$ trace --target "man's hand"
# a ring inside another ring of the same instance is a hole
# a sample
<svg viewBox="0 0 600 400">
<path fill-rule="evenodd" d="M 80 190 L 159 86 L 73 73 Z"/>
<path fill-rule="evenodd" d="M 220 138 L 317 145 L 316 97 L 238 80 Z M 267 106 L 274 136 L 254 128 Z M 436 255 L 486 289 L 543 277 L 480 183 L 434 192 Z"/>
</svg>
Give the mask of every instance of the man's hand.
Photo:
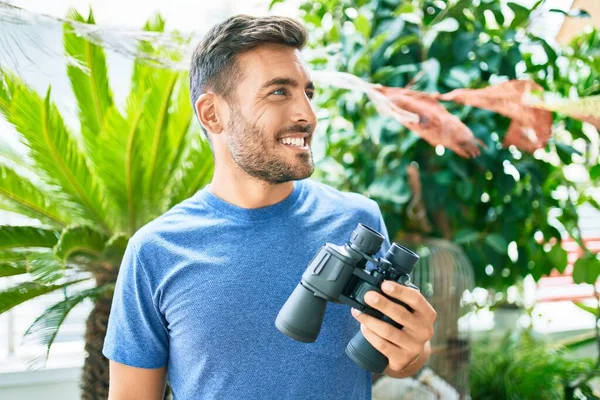
<svg viewBox="0 0 600 400">
<path fill-rule="evenodd" d="M 403 329 L 398 329 L 390 324 L 352 309 L 353 316 L 360 322 L 363 335 L 373 346 L 388 358 L 389 362 L 386 374 L 396 378 L 411 376 L 426 363 L 430 350 L 429 341 L 434 334 L 433 326 L 436 319 L 436 312 L 420 292 L 392 281 L 385 281 L 382 285 L 383 292 L 387 295 L 403 302 L 413 309 L 412 313 L 402 305 L 395 303 L 374 291 L 370 291 L 365 294 L 365 302 L 373 308 L 378 310 L 399 324 L 403 325 Z"/>
</svg>

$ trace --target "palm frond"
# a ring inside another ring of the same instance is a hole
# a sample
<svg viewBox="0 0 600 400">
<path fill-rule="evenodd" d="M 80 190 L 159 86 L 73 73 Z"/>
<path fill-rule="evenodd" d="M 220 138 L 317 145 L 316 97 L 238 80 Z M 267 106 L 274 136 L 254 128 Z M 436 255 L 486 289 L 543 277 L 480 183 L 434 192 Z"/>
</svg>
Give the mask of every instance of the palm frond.
<svg viewBox="0 0 600 400">
<path fill-rule="evenodd" d="M 170 118 L 169 109 L 175 85 L 180 73 L 168 71 L 154 71 L 151 73 L 152 79 L 152 85 L 146 104 L 146 110 L 141 120 L 144 135 L 140 135 L 139 139 L 147 158 L 145 165 L 144 184 L 144 194 L 147 210 L 155 215 L 160 212 L 160 200 L 164 198 L 162 191 L 164 187 L 159 186 L 157 176 L 160 172 L 168 171 L 168 162 L 172 151 L 167 136 L 167 128 Z"/>
<path fill-rule="evenodd" d="M 129 236 L 122 234 L 117 234 L 112 237 L 105 243 L 105 247 L 103 253 L 108 262 L 112 262 L 118 265 L 121 261 L 130 238 Z"/>
<path fill-rule="evenodd" d="M 198 125 L 193 127 L 194 114 L 189 102 L 189 90 L 188 75 L 183 75 L 177 84 L 175 96 L 171 110 L 171 117 L 169 121 L 167 137 L 169 137 L 171 153 L 169 157 L 168 166 L 166 170 L 161 171 L 161 180 L 158 185 L 161 187 L 167 187 L 169 181 L 171 181 L 177 168 L 179 168 L 188 148 L 190 147 L 190 142 L 193 137 L 200 134 L 200 130 Z M 169 206 L 168 197 L 163 209 Z"/>
<path fill-rule="evenodd" d="M 8 143 L 4 142 L 0 148 L 0 163 L 5 164 L 9 163 L 22 169 L 31 170 L 32 166 L 30 160 L 24 154 L 20 154 L 13 146 Z M 2 86 L 0 82 L 0 87 Z"/>
<path fill-rule="evenodd" d="M 27 273 L 27 269 L 25 261 L 12 261 L 10 262 L 6 261 L 0 261 L 0 277 L 4 277 L 18 275 L 22 274 Z"/>
<path fill-rule="evenodd" d="M 113 104 L 112 95 L 109 85 L 106 59 L 103 48 L 94 44 L 77 33 L 71 24 L 65 23 L 63 27 L 63 41 L 66 54 L 70 57 L 71 62 L 67 69 L 68 74 L 73 92 L 77 101 L 82 136 L 91 155 L 97 150 L 96 143 L 96 137 L 102 132 L 107 111 Z M 91 10 L 87 20 L 72 8 L 68 15 L 68 19 L 77 21 L 82 23 L 95 24 Z"/>
<path fill-rule="evenodd" d="M 31 157 L 50 183 L 59 187 L 69 196 L 71 201 L 78 203 L 86 210 L 90 220 L 102 227 L 109 234 L 111 230 L 107 221 L 111 211 L 104 199 L 104 194 L 99 182 L 90 169 L 84 155 L 68 130 L 56 106 L 50 102 L 50 89 L 43 100 L 35 91 L 26 85 L 15 75 L 3 73 L 4 80 L 11 82 L 4 87 L 13 87 L 7 107 L 3 106 L 4 102 L 0 102 L 0 110 L 9 122 L 14 125 L 19 133 L 24 144 L 29 148 Z"/>
<path fill-rule="evenodd" d="M 1 314 L 18 305 L 24 302 L 45 294 L 50 293 L 56 290 L 64 288 L 73 284 L 85 281 L 87 278 L 85 279 L 80 279 L 59 284 L 46 285 L 36 282 L 23 282 L 0 292 L 0 314 Z"/>
<path fill-rule="evenodd" d="M 119 231 L 133 233 L 138 227 L 137 221 L 143 205 L 141 193 L 143 193 L 144 160 L 144 154 L 139 137 L 141 133 L 141 127 L 140 120 L 145 112 L 145 104 L 150 91 L 140 93 L 132 91 L 127 101 L 125 118 L 114 106 L 109 110 L 106 118 L 106 122 L 99 146 L 112 150 L 99 152 L 95 156 L 96 167 L 100 176 L 111 178 L 105 181 L 107 189 L 115 200 L 114 206 L 118 210 L 119 218 L 115 223 Z"/>
<path fill-rule="evenodd" d="M 62 324 L 72 309 L 86 299 L 93 299 L 107 295 L 110 291 L 114 289 L 114 284 L 108 284 L 83 291 L 70 296 L 47 309 L 44 313 L 37 318 L 24 334 L 21 345 L 26 354 L 25 358 L 28 370 L 34 370 L 45 367 L 48 357 L 50 349 L 57 335 Z"/>
<path fill-rule="evenodd" d="M 144 59 L 136 59 L 134 62 L 134 68 L 132 78 L 132 91 L 143 92 L 150 86 L 148 79 L 149 76 L 148 71 L 152 69 Z M 149 19 L 142 29 L 147 32 L 163 32 L 165 27 L 165 20 L 158 14 Z M 149 56 L 154 56 L 157 50 L 153 44 L 153 42 L 149 40 L 140 40 L 138 46 L 138 54 L 143 54 Z"/>
<path fill-rule="evenodd" d="M 174 172 L 172 180 L 173 184 L 167 191 L 170 195 L 170 199 L 169 208 L 188 198 L 210 182 L 214 169 L 214 164 L 211 150 L 207 141 L 198 134 L 192 138 L 184 161 Z"/>
<path fill-rule="evenodd" d="M 52 252 L 52 250 L 48 248 L 43 248 L 39 249 L 26 249 L 8 250 L 0 251 L 0 262 L 15 262 L 24 261 L 41 253 L 45 253 Z"/>
<path fill-rule="evenodd" d="M 66 277 L 66 265 L 61 262 L 54 254 L 52 251 L 44 252 L 45 253 L 32 254 L 27 257 L 26 264 L 28 271 L 31 276 L 33 281 L 44 284 L 52 284 Z"/>
<path fill-rule="evenodd" d="M 5 197 L 5 201 L 1 208 L 9 207 L 8 211 L 13 211 L 24 215 L 28 217 L 37 219 L 51 226 L 61 228 L 74 221 L 82 215 L 82 210 L 78 205 L 71 203 L 59 192 L 47 190 L 48 191 L 42 191 L 39 184 L 35 184 L 25 177 L 19 174 L 13 169 L 7 166 L 0 164 L 0 197 Z"/>
<path fill-rule="evenodd" d="M 9 226 L 5 225 L 0 227 L 0 250 L 28 247 L 52 247 L 57 243 L 59 236 L 59 232 L 51 230 L 29 226 Z"/>
<path fill-rule="evenodd" d="M 89 226 L 83 225 L 73 226 L 65 228 L 62 232 L 58 242 L 54 248 L 54 254 L 61 262 L 65 263 L 69 257 L 78 253 L 83 253 L 97 257 L 101 257 L 105 242 L 109 239 L 105 235 Z"/>
<path fill-rule="evenodd" d="M 16 91 L 17 87 L 16 81 L 13 79 L 7 79 L 10 78 L 4 71 L 0 69 L 0 110 L 9 110 L 12 99 L 13 93 Z"/>
</svg>

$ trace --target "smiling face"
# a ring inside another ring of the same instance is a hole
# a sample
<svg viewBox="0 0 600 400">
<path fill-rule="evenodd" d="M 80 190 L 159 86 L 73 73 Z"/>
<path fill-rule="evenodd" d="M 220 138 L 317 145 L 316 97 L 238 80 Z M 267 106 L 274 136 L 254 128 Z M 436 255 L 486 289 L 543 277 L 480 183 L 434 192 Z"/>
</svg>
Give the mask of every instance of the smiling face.
<svg viewBox="0 0 600 400">
<path fill-rule="evenodd" d="M 312 175 L 314 168 L 311 148 L 312 136 L 317 123 L 311 100 L 314 94 L 314 89 L 306 66 L 301 59 L 299 50 L 291 47 L 269 43 L 239 55 L 236 62 L 243 73 L 230 102 L 223 134 L 233 162 L 247 174 L 270 184 L 277 184 L 306 178 Z"/>
</svg>

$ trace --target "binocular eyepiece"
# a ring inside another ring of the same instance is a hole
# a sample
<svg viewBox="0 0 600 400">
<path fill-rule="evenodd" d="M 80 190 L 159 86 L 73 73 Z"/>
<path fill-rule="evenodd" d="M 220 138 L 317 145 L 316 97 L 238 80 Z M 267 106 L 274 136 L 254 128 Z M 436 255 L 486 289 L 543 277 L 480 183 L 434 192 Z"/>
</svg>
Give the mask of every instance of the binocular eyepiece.
<svg viewBox="0 0 600 400">
<path fill-rule="evenodd" d="M 341 246 L 327 243 L 321 247 L 307 267 L 299 283 L 279 312 L 275 324 L 280 331 L 293 339 L 304 342 L 314 342 L 319 335 L 326 307 L 327 301 L 346 304 L 362 312 L 401 328 L 403 327 L 380 312 L 368 306 L 364 300 L 366 292 L 373 290 L 404 306 L 411 311 L 409 306 L 384 294 L 380 288 L 384 280 L 392 280 L 406 286 L 418 289 L 409 279 L 419 257 L 416 253 L 394 242 L 383 258 L 374 258 L 383 243 L 384 238 L 380 233 L 365 225 L 358 224 L 347 243 Z M 346 347 L 346 353 L 358 366 L 375 373 L 382 373 L 388 365 L 388 359 L 370 344 L 364 337 L 360 330 Z M 369 261 L 375 267 L 369 271 L 365 270 Z"/>
</svg>

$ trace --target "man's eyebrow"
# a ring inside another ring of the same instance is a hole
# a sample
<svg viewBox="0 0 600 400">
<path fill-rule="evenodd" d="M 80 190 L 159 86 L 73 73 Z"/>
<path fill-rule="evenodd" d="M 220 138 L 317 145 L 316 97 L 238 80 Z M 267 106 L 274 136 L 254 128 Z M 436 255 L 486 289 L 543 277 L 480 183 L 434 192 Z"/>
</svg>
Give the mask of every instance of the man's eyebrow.
<svg viewBox="0 0 600 400">
<path fill-rule="evenodd" d="M 297 81 L 292 78 L 278 77 L 268 81 L 262 85 L 261 90 L 276 85 L 285 85 L 289 86 L 296 87 L 299 85 Z M 315 88 L 313 81 L 309 81 L 306 86 L 306 89 L 309 89 L 314 90 Z"/>
</svg>

